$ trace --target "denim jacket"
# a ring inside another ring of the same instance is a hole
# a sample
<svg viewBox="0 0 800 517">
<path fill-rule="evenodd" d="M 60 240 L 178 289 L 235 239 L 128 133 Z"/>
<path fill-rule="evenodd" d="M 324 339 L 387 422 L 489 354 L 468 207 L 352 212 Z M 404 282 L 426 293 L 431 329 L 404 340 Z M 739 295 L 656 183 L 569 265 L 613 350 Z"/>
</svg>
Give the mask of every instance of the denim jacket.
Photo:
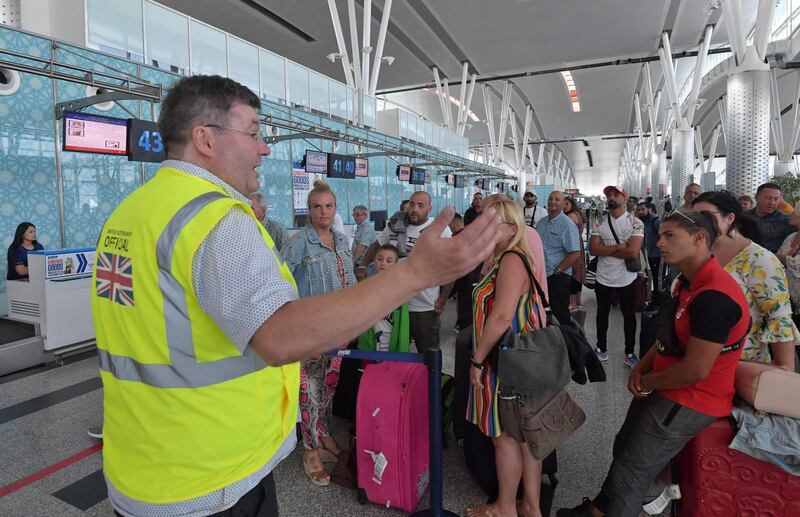
<svg viewBox="0 0 800 517">
<path fill-rule="evenodd" d="M 345 235 L 331 228 L 335 241 L 336 253 L 321 242 L 315 229 L 311 225 L 307 225 L 304 229 L 292 236 L 285 245 L 284 254 L 298 287 L 298 293 L 302 297 L 318 295 L 332 292 L 341 288 L 341 282 L 336 257 L 337 253 L 342 260 L 346 282 L 346 286 L 354 285 L 356 281 L 353 270 L 352 255 Z"/>
</svg>

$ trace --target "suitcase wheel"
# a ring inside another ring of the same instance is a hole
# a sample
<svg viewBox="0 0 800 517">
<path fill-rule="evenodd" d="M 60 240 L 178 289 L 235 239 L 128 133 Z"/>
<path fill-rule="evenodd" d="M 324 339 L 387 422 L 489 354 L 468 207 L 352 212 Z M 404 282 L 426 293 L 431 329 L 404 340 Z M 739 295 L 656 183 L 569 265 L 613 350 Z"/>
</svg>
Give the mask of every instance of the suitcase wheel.
<svg viewBox="0 0 800 517">
<path fill-rule="evenodd" d="M 365 490 L 361 488 L 357 488 L 357 500 L 361 505 L 365 505 L 369 502 L 368 501 Z"/>
</svg>

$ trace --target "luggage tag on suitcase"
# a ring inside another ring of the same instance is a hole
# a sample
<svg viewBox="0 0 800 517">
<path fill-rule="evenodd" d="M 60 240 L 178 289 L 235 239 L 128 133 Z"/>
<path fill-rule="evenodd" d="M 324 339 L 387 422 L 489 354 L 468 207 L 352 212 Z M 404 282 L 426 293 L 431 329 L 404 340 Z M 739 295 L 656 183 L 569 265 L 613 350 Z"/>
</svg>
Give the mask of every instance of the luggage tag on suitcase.
<svg viewBox="0 0 800 517">
<path fill-rule="evenodd" d="M 378 484 L 382 484 L 382 476 L 388 465 L 388 461 L 384 454 L 380 452 L 371 451 L 366 449 L 365 448 L 364 452 L 368 453 L 371 457 L 374 464 L 373 471 L 373 481 Z"/>
</svg>

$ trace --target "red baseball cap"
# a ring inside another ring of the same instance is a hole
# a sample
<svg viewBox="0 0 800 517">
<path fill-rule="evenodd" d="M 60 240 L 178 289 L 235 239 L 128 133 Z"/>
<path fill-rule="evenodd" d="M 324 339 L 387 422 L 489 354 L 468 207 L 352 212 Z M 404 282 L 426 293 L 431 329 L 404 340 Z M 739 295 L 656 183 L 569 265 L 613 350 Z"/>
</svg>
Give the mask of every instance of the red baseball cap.
<svg viewBox="0 0 800 517">
<path fill-rule="evenodd" d="M 603 189 L 603 194 L 607 196 L 607 192 L 612 189 L 617 191 L 622 194 L 624 198 L 628 199 L 628 193 L 622 188 L 617 186 L 611 185 L 607 186 Z"/>
</svg>

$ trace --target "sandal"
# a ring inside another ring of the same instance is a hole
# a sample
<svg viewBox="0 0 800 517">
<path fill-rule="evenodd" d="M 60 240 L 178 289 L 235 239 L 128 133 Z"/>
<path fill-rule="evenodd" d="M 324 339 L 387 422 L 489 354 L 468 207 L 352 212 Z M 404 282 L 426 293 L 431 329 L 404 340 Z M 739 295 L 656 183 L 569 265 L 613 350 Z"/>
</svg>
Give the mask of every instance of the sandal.
<svg viewBox="0 0 800 517">
<path fill-rule="evenodd" d="M 316 486 L 323 487 L 330 484 L 330 476 L 318 458 L 308 459 L 313 456 L 304 454 L 303 463 L 304 471 L 311 481 Z"/>
<path fill-rule="evenodd" d="M 489 504 L 485 504 L 467 508 L 466 515 L 469 517 L 499 517 L 499 514 L 495 513 L 492 509 L 493 505 Z"/>
</svg>

